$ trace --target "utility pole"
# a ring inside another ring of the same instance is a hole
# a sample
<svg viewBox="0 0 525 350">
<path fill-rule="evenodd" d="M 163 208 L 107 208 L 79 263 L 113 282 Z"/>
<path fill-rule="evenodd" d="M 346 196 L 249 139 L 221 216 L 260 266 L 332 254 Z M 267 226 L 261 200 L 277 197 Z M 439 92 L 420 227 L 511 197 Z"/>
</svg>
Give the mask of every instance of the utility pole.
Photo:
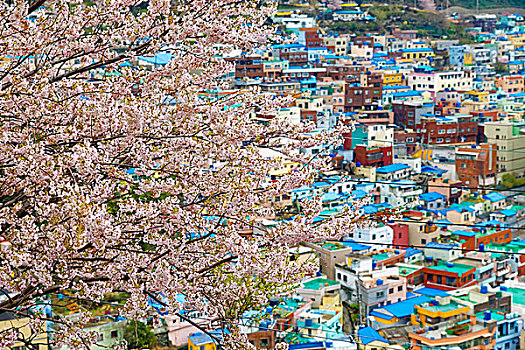
<svg viewBox="0 0 525 350">
<path fill-rule="evenodd" d="M 357 272 L 356 280 L 355 285 L 356 283 L 356 291 L 358 307 L 359 317 L 359 322 L 360 322 L 359 326 L 363 324 L 362 321 L 361 303 L 359 289 L 359 271 L 355 271 Z"/>
</svg>

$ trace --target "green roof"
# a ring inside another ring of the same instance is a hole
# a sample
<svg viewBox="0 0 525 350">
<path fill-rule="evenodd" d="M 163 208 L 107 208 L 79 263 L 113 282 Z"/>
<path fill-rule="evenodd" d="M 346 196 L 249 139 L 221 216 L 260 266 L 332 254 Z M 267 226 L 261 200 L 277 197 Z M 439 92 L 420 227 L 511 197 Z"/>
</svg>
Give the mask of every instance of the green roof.
<svg viewBox="0 0 525 350">
<path fill-rule="evenodd" d="M 487 250 L 495 250 L 509 252 L 518 252 L 521 250 L 525 249 L 525 245 L 521 244 L 516 244 L 516 242 L 511 242 L 513 243 L 505 243 L 507 244 L 497 243 L 489 244 L 486 246 Z"/>
<path fill-rule="evenodd" d="M 521 210 L 525 209 L 525 206 L 515 205 L 513 206 L 509 209 L 517 212 Z"/>
<path fill-rule="evenodd" d="M 340 283 L 329 279 L 319 277 L 309 281 L 305 282 L 303 282 L 304 288 L 304 289 L 319 290 L 324 287 L 328 282 L 328 286 L 340 285 L 338 284 Z"/>
<path fill-rule="evenodd" d="M 453 272 L 459 274 L 460 276 L 475 268 L 475 267 L 468 265 L 461 264 L 455 263 L 452 267 L 448 267 L 445 262 L 440 262 L 438 265 L 434 266 L 430 266 L 427 268 L 433 270 L 446 271 Z"/>
<path fill-rule="evenodd" d="M 504 313 L 505 312 L 501 310 L 497 310 L 493 309 L 494 310 L 487 310 L 484 312 L 476 313 L 478 320 L 483 320 L 485 312 L 490 312 L 491 316 L 491 319 L 494 320 L 499 321 L 505 319 Z M 504 314 L 499 314 L 498 312 L 502 313 Z"/>
<path fill-rule="evenodd" d="M 402 276 L 406 276 L 418 270 L 417 268 L 407 267 L 399 267 L 399 274 Z"/>
<path fill-rule="evenodd" d="M 429 305 L 428 307 L 424 307 L 425 310 L 428 310 L 434 312 L 440 311 L 443 312 L 447 312 L 459 309 L 465 308 L 465 306 L 454 302 L 450 302 L 449 304 L 443 305 Z"/>
<path fill-rule="evenodd" d="M 389 255 L 386 253 L 380 253 L 382 254 L 373 255 L 372 258 L 379 261 L 384 260 L 389 258 Z"/>
<path fill-rule="evenodd" d="M 508 288 L 507 291 L 513 294 L 513 299 L 512 297 L 513 303 L 514 303 L 522 305 L 525 305 L 525 289 L 512 288 Z"/>
<path fill-rule="evenodd" d="M 333 250 L 344 249 L 346 248 L 343 244 L 339 243 L 325 242 L 319 245 L 321 246 L 321 247 L 328 250 Z"/>
</svg>

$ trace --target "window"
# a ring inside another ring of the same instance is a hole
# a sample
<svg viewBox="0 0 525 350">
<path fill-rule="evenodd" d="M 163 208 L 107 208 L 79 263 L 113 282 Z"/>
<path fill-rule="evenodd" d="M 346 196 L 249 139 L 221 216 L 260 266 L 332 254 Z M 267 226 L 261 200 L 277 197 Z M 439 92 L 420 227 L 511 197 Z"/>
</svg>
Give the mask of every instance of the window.
<svg viewBox="0 0 525 350">
<path fill-rule="evenodd" d="M 266 347 L 270 345 L 269 343 L 269 339 L 267 338 L 261 338 L 259 344 L 262 347 Z"/>
<path fill-rule="evenodd" d="M 426 239 L 421 239 L 421 243 L 424 244 L 426 244 Z"/>
<path fill-rule="evenodd" d="M 346 282 L 347 282 L 347 276 L 345 275 L 343 275 L 343 281 Z"/>
<path fill-rule="evenodd" d="M 398 291 L 402 291 L 403 290 L 403 286 L 398 286 Z"/>
<path fill-rule="evenodd" d="M 394 293 L 394 289 L 392 288 L 389 289 L 389 294 L 393 294 Z"/>
<path fill-rule="evenodd" d="M 102 333 L 99 333 L 97 336 L 97 342 L 101 342 L 104 341 L 104 337 Z"/>
<path fill-rule="evenodd" d="M 118 332 L 117 330 L 113 330 L 112 332 L 111 330 L 111 338 L 113 339 L 118 337 Z"/>
<path fill-rule="evenodd" d="M 341 274 L 339 273 L 337 273 L 337 279 L 340 280 L 341 280 Z"/>
</svg>

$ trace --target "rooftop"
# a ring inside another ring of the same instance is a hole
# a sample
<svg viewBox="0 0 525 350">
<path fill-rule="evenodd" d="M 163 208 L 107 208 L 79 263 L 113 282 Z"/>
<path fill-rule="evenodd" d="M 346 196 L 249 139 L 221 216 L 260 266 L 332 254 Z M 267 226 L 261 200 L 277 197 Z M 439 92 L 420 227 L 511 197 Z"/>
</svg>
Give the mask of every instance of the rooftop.
<svg viewBox="0 0 525 350">
<path fill-rule="evenodd" d="M 461 276 L 462 275 L 470 271 L 475 268 L 472 266 L 462 264 L 452 263 L 448 264 L 453 266 L 447 266 L 447 263 L 441 261 L 435 266 L 431 266 L 427 267 L 427 269 L 440 271 L 446 271 L 456 273 Z"/>
<path fill-rule="evenodd" d="M 400 163 L 395 163 L 397 164 L 393 164 L 381 167 L 376 170 L 376 173 L 385 174 L 391 173 L 393 172 L 402 170 L 410 168 L 408 165 Z"/>
<path fill-rule="evenodd" d="M 320 290 L 325 287 L 336 286 L 334 285 L 339 285 L 339 282 L 334 281 L 326 278 L 319 277 L 302 283 L 304 287 L 304 289 L 316 290 Z"/>
</svg>

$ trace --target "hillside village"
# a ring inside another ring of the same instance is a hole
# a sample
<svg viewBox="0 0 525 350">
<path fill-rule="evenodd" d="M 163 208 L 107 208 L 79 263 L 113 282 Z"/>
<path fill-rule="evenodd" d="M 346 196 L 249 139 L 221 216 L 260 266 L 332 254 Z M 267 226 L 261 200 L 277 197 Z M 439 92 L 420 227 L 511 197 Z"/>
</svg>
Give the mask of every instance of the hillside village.
<svg viewBox="0 0 525 350">
<path fill-rule="evenodd" d="M 477 14 L 464 19 L 454 15 L 446 20 L 465 25 L 470 44 L 458 39 L 424 37 L 416 29 L 387 28 L 388 33 L 339 33 L 319 26 L 319 20 L 342 24 L 375 22 L 370 10 L 375 4 L 339 3 L 320 3 L 315 16 L 308 6 L 282 4 L 271 20 L 280 28 L 277 42 L 247 53 L 234 47 L 224 58 L 235 66 L 223 79 L 230 84 L 228 90 L 202 92 L 203 99 L 225 99 L 234 92 L 256 89 L 264 94 L 291 97 L 293 102 L 272 116 L 256 112 L 251 116 L 263 123 L 272 118 L 284 118 L 294 123 L 314 123 L 316 133 L 333 130 L 342 124 L 349 127 L 337 145 L 320 144 L 300 151 L 305 154 L 331 156 L 331 170 L 319 174 L 313 186 L 302 186 L 260 205 L 278 209 L 279 215 L 252 219 L 246 233 L 271 230 L 301 214 L 303 200 L 321 197 L 323 209 L 311 225 L 327 221 L 349 207 L 375 223 L 347 233 L 341 240 L 307 243 L 289 248 L 290 259 L 315 263 L 318 271 L 298 283 L 294 294 L 274 296 L 266 307 L 243 314 L 242 331 L 258 349 L 272 349 L 280 342 L 288 343 L 288 349 L 397 350 L 515 350 L 525 348 L 524 320 L 525 316 L 525 18 L 517 14 Z M 205 315 L 188 309 L 180 312 L 185 316 L 165 314 L 159 302 L 150 300 L 150 319 L 143 320 L 156 340 L 155 349 L 217 350 L 220 338 L 229 330 L 218 327 Z M 93 313 L 90 329 L 100 333 L 97 350 L 123 340 L 129 323 L 115 312 L 125 295 L 109 295 Z M 53 307 L 43 299 L 40 311 L 52 316 L 75 318 L 83 303 L 69 303 L 67 294 L 55 294 Z M 149 69 L 169 63 L 169 51 L 131 61 L 126 64 Z M 268 183 L 293 172 L 299 165 L 291 160 L 268 175 Z M 46 344 L 54 326 L 50 321 L 42 331 L 41 344 Z M 153 315 L 161 317 L 161 325 L 153 325 Z M 1 329 L 13 319 L 0 319 Z M 92 76 L 107 74 L 103 69 L 97 69 Z M 13 349 L 23 350 L 23 343 Z"/>
</svg>

